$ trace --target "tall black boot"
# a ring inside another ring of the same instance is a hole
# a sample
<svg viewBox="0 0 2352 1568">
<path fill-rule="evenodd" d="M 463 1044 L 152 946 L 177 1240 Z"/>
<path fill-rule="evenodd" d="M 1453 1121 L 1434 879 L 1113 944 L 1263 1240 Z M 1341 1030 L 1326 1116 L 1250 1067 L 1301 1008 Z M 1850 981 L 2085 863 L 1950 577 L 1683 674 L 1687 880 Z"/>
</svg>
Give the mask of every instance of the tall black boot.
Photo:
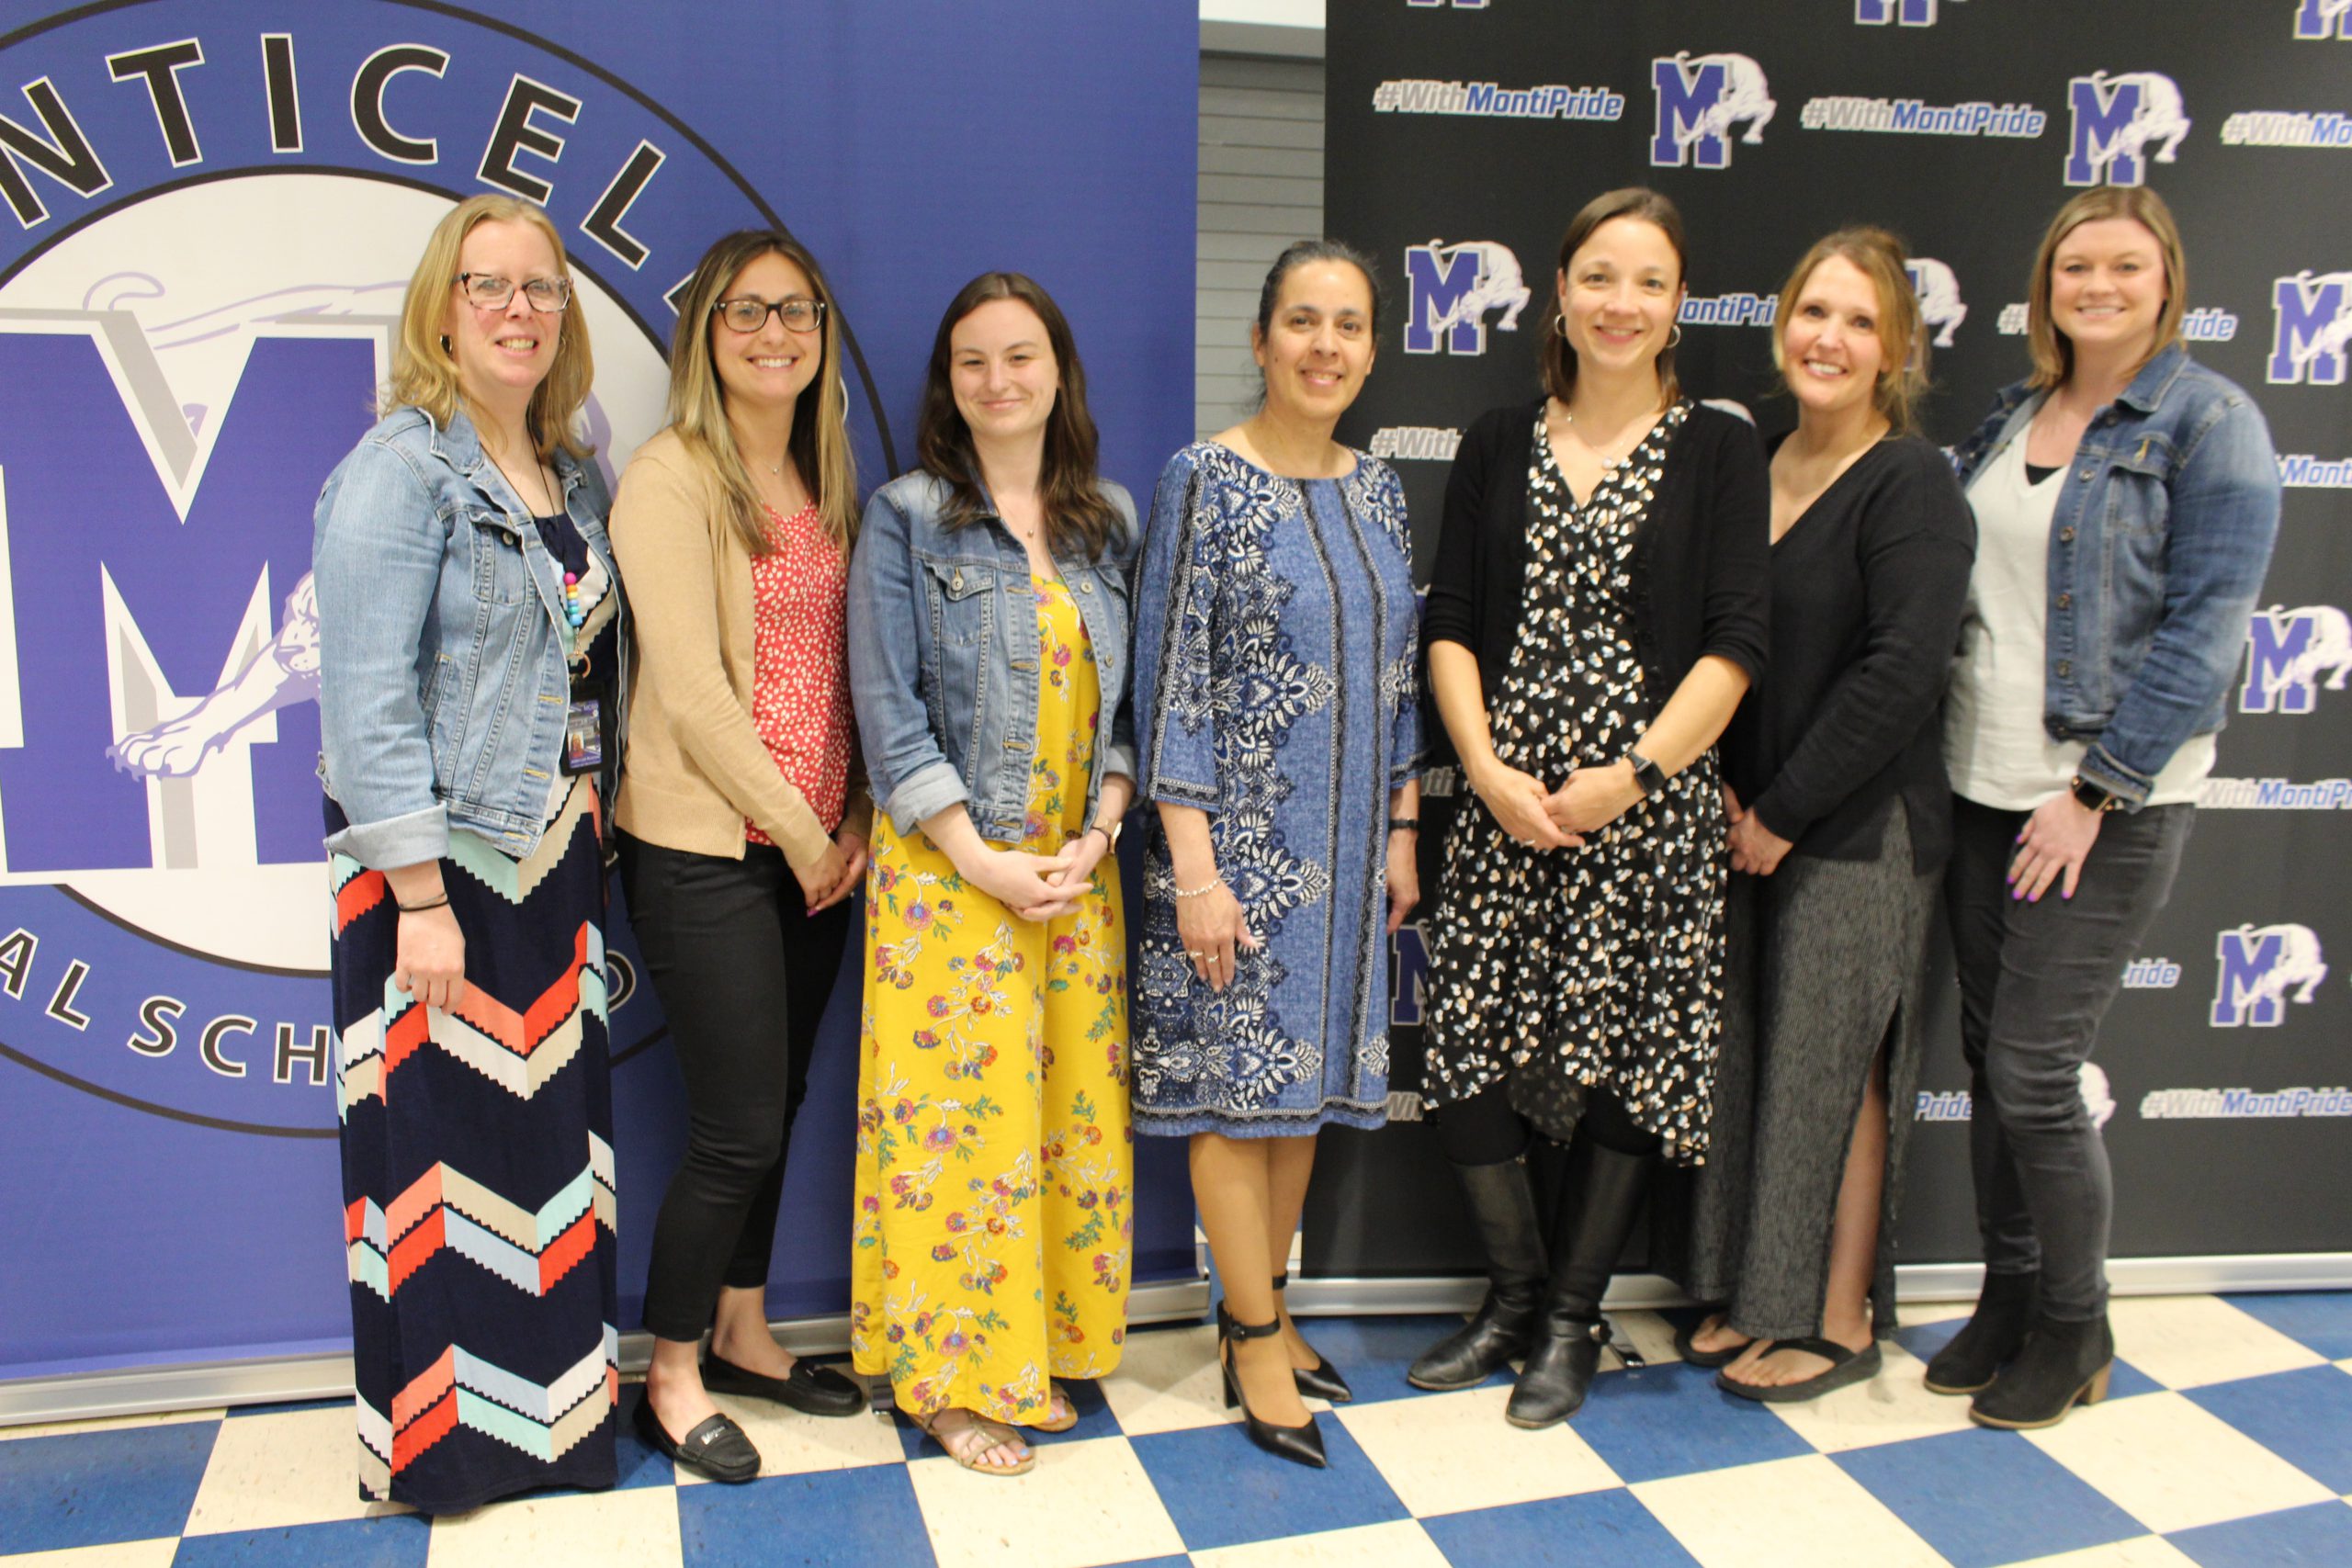
<svg viewBox="0 0 2352 1568">
<path fill-rule="evenodd" d="M 1523 1157 L 1493 1164 L 1455 1167 L 1488 1264 L 1489 1291 L 1475 1316 L 1417 1359 L 1407 1373 L 1408 1382 L 1422 1389 L 1441 1391 L 1473 1387 L 1531 1348 L 1545 1290 L 1546 1260 L 1533 1191 Z"/>
<path fill-rule="evenodd" d="M 2038 1271 L 2025 1274 L 1987 1274 L 1976 1307 L 1967 1323 L 1928 1363 L 1924 1382 L 1929 1392 L 1949 1394 L 1973 1393 L 1991 1383 L 2000 1367 L 2016 1357 L 2039 1313 L 2041 1275 Z"/>
<path fill-rule="evenodd" d="M 1553 1235 L 1550 1287 L 1536 1337 L 1506 1408 L 1510 1423 L 1530 1428 L 1547 1427 L 1572 1416 L 1582 1404 L 1611 1331 L 1600 1314 L 1600 1302 L 1638 1211 L 1655 1156 L 1605 1148 L 1588 1136 L 1578 1136 L 1570 1150 L 1563 1196 Z"/>
</svg>

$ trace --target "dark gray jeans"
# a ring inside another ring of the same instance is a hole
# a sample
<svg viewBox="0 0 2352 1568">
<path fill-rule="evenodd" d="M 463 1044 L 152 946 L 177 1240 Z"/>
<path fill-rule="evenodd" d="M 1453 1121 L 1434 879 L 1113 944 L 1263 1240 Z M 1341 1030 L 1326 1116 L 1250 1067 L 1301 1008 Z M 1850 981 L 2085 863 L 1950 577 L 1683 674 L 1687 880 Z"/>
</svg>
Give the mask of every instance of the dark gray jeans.
<svg viewBox="0 0 2352 1568">
<path fill-rule="evenodd" d="M 2168 897 L 2195 809 L 2180 804 L 2106 817 L 2071 901 L 2052 887 L 2037 904 L 2012 899 L 2006 874 L 2027 815 L 1954 799 L 1954 849 L 1945 886 L 1960 983 L 1962 1045 L 1973 1074 L 1972 1160 L 1986 1269 L 1993 1273 L 2041 1272 L 2044 1313 L 2075 1322 L 2100 1316 L 2108 1305 L 2105 1269 L 2112 1206 L 2111 1176 L 2103 1140 L 2082 1099 L 2080 1074 L 2138 944 Z"/>
</svg>

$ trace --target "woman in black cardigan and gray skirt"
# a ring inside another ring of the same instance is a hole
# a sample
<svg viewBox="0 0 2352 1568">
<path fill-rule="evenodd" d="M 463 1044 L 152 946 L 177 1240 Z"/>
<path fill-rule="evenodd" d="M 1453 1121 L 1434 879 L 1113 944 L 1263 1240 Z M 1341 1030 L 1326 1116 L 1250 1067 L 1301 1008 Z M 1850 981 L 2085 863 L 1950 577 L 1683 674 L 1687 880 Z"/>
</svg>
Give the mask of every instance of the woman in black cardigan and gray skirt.
<svg viewBox="0 0 2352 1568">
<path fill-rule="evenodd" d="M 1734 873 L 1725 1019 L 1709 1163 L 1664 1184 L 1652 1267 L 1722 1309 L 1677 1340 L 1686 1360 L 1717 1368 L 1724 1391 L 1766 1403 L 1808 1399 L 1873 1374 L 1881 1361 L 1876 1339 L 1894 1328 L 1891 1235 L 1923 1036 L 1917 992 L 1930 910 L 1951 841 L 1951 810 L 1935 716 L 1959 633 L 1973 555 L 1974 525 L 1944 454 L 1913 431 L 1912 405 L 1926 378 L 1918 314 L 1901 243 L 1883 230 L 1848 229 L 1820 240 L 1796 265 L 1780 297 L 1774 348 L 1800 422 L 1771 453 L 1772 679 L 1749 697 L 1724 740 Z"/>
<path fill-rule="evenodd" d="M 1569 225 L 1543 346 L 1547 399 L 1487 413 L 1463 441 L 1452 473 L 1423 625 L 1435 703 L 1472 793 L 1453 822 L 1433 929 L 1425 1087 L 1448 1158 L 1459 1172 L 1489 1262 L 1491 1292 L 1476 1319 L 1416 1361 L 1408 1377 L 1422 1388 L 1466 1388 L 1525 1354 L 1506 1416 L 1517 1426 L 1547 1427 L 1580 1406 L 1608 1334 L 1599 1306 L 1656 1156 L 1688 1164 L 1705 1153 L 1723 969 L 1726 826 L 1713 743 L 1763 664 L 1767 642 L 1767 494 L 1763 453 L 1748 424 L 1681 398 L 1671 369 L 1685 260 L 1679 215 L 1657 192 L 1628 188 L 1596 198 Z M 1524 1156 L 1535 1133 L 1569 1145 L 1548 1247 Z"/>
</svg>

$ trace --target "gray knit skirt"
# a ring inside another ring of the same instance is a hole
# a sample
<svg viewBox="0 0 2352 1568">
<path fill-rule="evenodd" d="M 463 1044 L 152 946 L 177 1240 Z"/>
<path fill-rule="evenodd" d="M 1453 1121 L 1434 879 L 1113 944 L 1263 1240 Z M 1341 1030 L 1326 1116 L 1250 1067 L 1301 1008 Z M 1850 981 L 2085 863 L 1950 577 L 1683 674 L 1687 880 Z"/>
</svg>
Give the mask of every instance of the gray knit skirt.
<svg viewBox="0 0 2352 1568">
<path fill-rule="evenodd" d="M 1663 1170 L 1653 1205 L 1652 1266 L 1700 1302 L 1726 1305 L 1732 1328 L 1758 1339 L 1817 1336 L 1828 1273 L 1834 1207 L 1872 1061 L 1885 1045 L 1890 1122 L 1872 1299 L 1875 1333 L 1883 1337 L 1894 1328 L 1893 1237 L 1899 1208 L 1901 1171 L 1925 1035 L 1919 998 L 1924 948 L 1939 875 L 1915 874 L 1907 817 L 1899 797 L 1891 805 L 1878 856 L 1867 862 L 1832 861 L 1791 852 L 1770 877 L 1733 876 L 1729 902 L 1724 1020 L 1709 1157 L 1702 1168 Z"/>
</svg>

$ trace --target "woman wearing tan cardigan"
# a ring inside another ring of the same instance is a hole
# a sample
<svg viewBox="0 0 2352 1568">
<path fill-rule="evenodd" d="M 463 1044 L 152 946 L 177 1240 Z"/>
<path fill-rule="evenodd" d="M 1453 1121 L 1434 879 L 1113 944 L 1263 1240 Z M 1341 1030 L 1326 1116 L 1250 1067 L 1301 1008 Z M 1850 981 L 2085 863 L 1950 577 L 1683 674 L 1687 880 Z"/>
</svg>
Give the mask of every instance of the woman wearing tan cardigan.
<svg viewBox="0 0 2352 1568">
<path fill-rule="evenodd" d="M 790 1123 L 805 1089 L 811 1050 L 849 930 L 847 897 L 865 872 L 870 809 L 854 775 L 854 738 L 846 678 L 843 589 L 856 502 L 832 300 L 814 257 L 779 231 L 729 234 L 707 252 L 682 295 L 671 358 L 670 423 L 630 461 L 613 512 L 612 538 L 638 616 L 639 653 L 625 774 L 615 814 L 628 903 L 688 1089 L 688 1146 L 656 1221 L 643 1321 L 656 1341 L 636 1427 L 649 1445 L 717 1481 L 752 1480 L 761 1459 L 741 1427 L 715 1408 L 711 1390 L 773 1399 L 809 1414 L 848 1416 L 864 1407 L 863 1391 L 840 1374 L 797 1362 L 769 1334 L 764 1296 Z M 695 1359 L 704 1330 L 713 1332 L 707 1359 Z"/>
</svg>

